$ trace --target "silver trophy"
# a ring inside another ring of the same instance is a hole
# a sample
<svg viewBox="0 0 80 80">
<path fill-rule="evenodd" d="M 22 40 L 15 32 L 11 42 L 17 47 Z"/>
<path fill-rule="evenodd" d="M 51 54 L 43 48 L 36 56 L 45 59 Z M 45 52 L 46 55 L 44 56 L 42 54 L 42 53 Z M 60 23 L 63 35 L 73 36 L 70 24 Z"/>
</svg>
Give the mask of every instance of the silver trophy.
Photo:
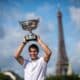
<svg viewBox="0 0 80 80">
<path fill-rule="evenodd" d="M 37 36 L 31 31 L 37 28 L 39 21 L 39 19 L 31 19 L 33 20 L 24 21 L 20 21 L 20 23 L 22 27 L 23 30 L 28 31 L 31 33 L 25 36 L 26 40 L 30 41 L 37 40 Z"/>
</svg>

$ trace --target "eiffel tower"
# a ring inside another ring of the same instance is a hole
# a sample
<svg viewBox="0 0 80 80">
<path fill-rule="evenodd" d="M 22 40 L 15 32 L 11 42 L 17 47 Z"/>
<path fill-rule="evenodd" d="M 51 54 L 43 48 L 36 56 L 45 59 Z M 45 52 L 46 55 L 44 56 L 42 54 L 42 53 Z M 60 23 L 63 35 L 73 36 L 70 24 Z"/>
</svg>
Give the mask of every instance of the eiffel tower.
<svg viewBox="0 0 80 80">
<path fill-rule="evenodd" d="M 62 18 L 62 14 L 59 8 L 57 13 L 58 21 L 58 31 L 59 33 L 58 38 L 59 42 L 58 53 L 58 58 L 56 66 L 56 75 L 60 75 L 59 76 L 63 75 L 67 75 L 68 67 L 68 58 L 66 52 L 65 46 L 64 35 L 63 31 Z"/>
</svg>

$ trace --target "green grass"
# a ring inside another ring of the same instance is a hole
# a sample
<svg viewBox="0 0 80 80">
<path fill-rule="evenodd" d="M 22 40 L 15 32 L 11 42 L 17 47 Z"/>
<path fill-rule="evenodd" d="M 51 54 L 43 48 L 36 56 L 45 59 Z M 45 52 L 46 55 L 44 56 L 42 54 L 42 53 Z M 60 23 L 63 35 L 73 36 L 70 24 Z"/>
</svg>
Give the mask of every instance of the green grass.
<svg viewBox="0 0 80 80">
<path fill-rule="evenodd" d="M 47 76 L 45 80 L 80 80 L 80 77 L 79 79 L 78 75 L 74 75 L 74 74 L 70 76 L 56 76 L 50 75 L 52 76 Z M 5 75 L 2 73 L 0 73 L 0 80 L 11 80 L 11 78 L 10 77 Z M 18 74 L 17 76 L 18 76 L 17 80 L 23 80 L 23 78 L 19 78 Z"/>
<path fill-rule="evenodd" d="M 0 80 L 10 80 L 12 79 L 8 76 L 4 76 L 4 74 L 0 73 Z"/>
<path fill-rule="evenodd" d="M 46 77 L 46 79 L 44 80 L 80 80 L 80 77 L 79 79 L 78 75 L 72 75 L 70 76 L 52 76 Z"/>
<path fill-rule="evenodd" d="M 0 73 L 0 80 L 12 80 L 9 76 L 5 75 L 2 73 Z M 16 78 L 16 80 L 23 80 L 23 78 L 22 78 L 17 74 L 15 74 Z"/>
</svg>

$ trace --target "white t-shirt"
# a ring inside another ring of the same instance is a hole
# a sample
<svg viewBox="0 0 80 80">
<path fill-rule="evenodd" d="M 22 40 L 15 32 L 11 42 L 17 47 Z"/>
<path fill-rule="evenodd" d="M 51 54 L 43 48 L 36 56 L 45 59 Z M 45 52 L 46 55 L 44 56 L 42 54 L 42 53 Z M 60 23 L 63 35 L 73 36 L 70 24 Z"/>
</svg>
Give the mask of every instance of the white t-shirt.
<svg viewBox="0 0 80 80">
<path fill-rule="evenodd" d="M 24 80 L 44 80 L 45 76 L 46 76 L 47 62 L 44 61 L 43 57 L 39 58 L 39 59 L 35 61 L 31 61 L 25 60 L 24 65 Z"/>
</svg>

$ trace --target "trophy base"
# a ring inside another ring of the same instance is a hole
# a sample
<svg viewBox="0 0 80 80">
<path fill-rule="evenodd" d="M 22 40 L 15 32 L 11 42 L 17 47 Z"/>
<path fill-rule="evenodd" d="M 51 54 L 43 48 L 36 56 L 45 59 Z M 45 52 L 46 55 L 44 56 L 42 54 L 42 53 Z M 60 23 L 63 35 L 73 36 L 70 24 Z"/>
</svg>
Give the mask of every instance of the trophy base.
<svg viewBox="0 0 80 80">
<path fill-rule="evenodd" d="M 29 41 L 37 41 L 37 36 L 33 34 L 25 36 L 26 40 Z"/>
</svg>

